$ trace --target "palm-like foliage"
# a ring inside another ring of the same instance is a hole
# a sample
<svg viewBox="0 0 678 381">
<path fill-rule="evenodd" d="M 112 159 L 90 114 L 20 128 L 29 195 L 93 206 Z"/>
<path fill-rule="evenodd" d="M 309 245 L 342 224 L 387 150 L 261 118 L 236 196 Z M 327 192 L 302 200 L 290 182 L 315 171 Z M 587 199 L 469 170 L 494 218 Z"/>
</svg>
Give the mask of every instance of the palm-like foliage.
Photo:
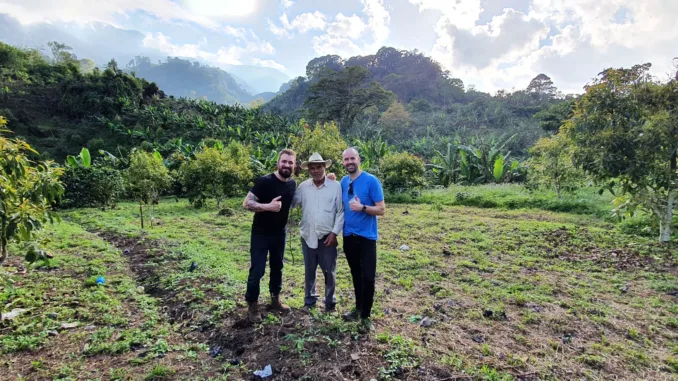
<svg viewBox="0 0 678 381">
<path fill-rule="evenodd" d="M 356 139 L 355 144 L 359 151 L 361 159 L 362 167 L 368 170 L 374 170 L 378 168 L 381 159 L 394 151 L 393 147 L 389 146 L 387 142 L 382 140 L 381 135 L 376 139 L 368 139 L 366 140 Z"/>
</svg>

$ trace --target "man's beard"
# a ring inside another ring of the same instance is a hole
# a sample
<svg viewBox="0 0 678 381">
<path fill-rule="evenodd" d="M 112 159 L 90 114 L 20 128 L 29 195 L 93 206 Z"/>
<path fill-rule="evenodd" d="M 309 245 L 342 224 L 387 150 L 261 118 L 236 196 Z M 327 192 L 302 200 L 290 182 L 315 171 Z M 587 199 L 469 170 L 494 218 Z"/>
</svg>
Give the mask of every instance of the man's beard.
<svg viewBox="0 0 678 381">
<path fill-rule="evenodd" d="M 345 167 L 348 173 L 353 173 L 357 171 L 357 165 L 350 165 Z"/>
<path fill-rule="evenodd" d="M 292 172 L 291 169 L 287 168 L 280 168 L 278 171 L 278 172 L 283 178 L 287 178 L 291 177 Z"/>
</svg>

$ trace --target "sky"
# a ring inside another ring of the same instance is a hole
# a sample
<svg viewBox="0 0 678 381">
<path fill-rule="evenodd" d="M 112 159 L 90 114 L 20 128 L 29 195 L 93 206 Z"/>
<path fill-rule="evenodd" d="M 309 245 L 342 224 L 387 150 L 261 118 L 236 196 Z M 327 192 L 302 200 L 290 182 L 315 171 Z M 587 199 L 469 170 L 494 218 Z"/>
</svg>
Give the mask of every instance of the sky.
<svg viewBox="0 0 678 381">
<path fill-rule="evenodd" d="M 86 25 L 97 21 L 143 33 L 143 46 L 168 55 L 193 58 L 214 65 L 242 64 L 276 68 L 292 77 L 304 75 L 307 61 L 322 55 L 335 54 L 344 57 L 373 54 L 382 46 L 411 50 L 416 49 L 438 61 L 450 74 L 481 91 L 516 90 L 525 88 L 531 79 L 540 73 L 548 74 L 563 93 L 582 93 L 582 87 L 606 67 L 624 67 L 647 62 L 653 63 L 652 74 L 664 80 L 676 71 L 673 58 L 678 56 L 678 0 L 298 0 L 60 0 L 0 0 L 0 13 L 9 14 L 23 24 L 48 23 L 74 23 Z"/>
</svg>

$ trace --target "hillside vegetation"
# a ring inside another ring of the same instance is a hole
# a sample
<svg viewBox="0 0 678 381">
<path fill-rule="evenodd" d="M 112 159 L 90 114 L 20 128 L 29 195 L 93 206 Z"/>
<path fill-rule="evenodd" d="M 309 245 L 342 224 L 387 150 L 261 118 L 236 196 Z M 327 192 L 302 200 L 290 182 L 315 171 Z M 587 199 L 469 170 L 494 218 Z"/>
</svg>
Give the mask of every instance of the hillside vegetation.
<svg viewBox="0 0 678 381">
<path fill-rule="evenodd" d="M 246 105 L 258 98 L 244 89 L 230 74 L 217 67 L 208 66 L 182 59 L 168 57 L 166 61 L 155 64 L 147 57 L 137 57 L 128 64 L 127 69 L 132 72 L 138 77 L 154 82 L 167 94 L 180 98 L 202 99 L 211 101 L 221 104 L 237 104 Z"/>
<path fill-rule="evenodd" d="M 83 71 L 79 61 L 71 60 L 68 51 L 58 62 L 50 62 L 39 51 L 19 49 L 0 43 L 0 111 L 8 121 L 8 126 L 17 136 L 25 138 L 45 156 L 62 161 L 67 155 L 78 153 L 83 146 L 96 152 L 100 149 L 120 155 L 126 155 L 131 148 L 142 143 L 166 153 L 179 149 L 189 149 L 207 137 L 227 140 L 232 137 L 244 141 L 258 141 L 253 132 L 267 132 L 286 131 L 291 124 L 281 118 L 241 106 L 220 105 L 210 101 L 168 97 L 156 84 L 126 73 L 112 60 L 103 71 L 94 68 L 88 72 Z M 269 136 L 258 136 L 258 140 L 266 140 Z"/>
<path fill-rule="evenodd" d="M 462 80 L 442 68 L 438 63 L 418 52 L 385 47 L 373 55 L 352 57 L 345 60 L 335 54 L 316 58 L 308 63 L 305 77 L 296 77 L 289 89 L 264 105 L 264 110 L 294 118 L 305 117 L 311 121 L 332 119 L 339 122 L 342 132 L 351 136 L 364 137 L 380 135 L 389 142 L 422 154 L 431 152 L 419 152 L 422 144 L 430 143 L 442 151 L 446 143 L 440 142 L 441 138 L 459 135 L 465 138 L 482 135 L 515 136 L 508 148 L 521 156 L 542 134 L 539 118 L 532 118 L 537 113 L 571 98 L 560 95 L 547 75 L 538 75 L 525 89 L 509 93 L 502 90 L 493 96 L 465 86 Z M 328 102 L 338 102 L 341 107 L 333 114 L 328 112 Z M 362 108 L 347 117 L 341 113 L 351 112 L 351 108 Z M 383 99 L 377 100 L 379 91 L 384 92 Z M 362 98 L 358 97 L 361 87 L 365 92 Z"/>
</svg>

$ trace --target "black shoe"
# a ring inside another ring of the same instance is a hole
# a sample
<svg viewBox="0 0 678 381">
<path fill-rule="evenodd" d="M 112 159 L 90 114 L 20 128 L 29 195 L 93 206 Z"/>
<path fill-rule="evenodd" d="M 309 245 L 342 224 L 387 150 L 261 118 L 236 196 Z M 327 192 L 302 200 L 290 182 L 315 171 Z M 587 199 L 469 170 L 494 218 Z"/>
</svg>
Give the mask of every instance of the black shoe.
<svg viewBox="0 0 678 381">
<path fill-rule="evenodd" d="M 356 309 L 353 309 L 352 311 L 343 315 L 342 314 L 342 319 L 346 321 L 358 321 L 360 317 L 360 311 Z"/>
<path fill-rule="evenodd" d="M 362 331 L 366 333 L 374 332 L 375 330 L 375 328 L 370 318 L 361 318 L 361 321 Z"/>
<path fill-rule="evenodd" d="M 310 313 L 317 307 L 313 304 L 306 304 L 302 307 L 302 311 L 307 312 L 305 313 Z"/>
<path fill-rule="evenodd" d="M 332 313 L 336 311 L 336 304 L 326 304 L 325 307 L 325 313 Z"/>
</svg>

